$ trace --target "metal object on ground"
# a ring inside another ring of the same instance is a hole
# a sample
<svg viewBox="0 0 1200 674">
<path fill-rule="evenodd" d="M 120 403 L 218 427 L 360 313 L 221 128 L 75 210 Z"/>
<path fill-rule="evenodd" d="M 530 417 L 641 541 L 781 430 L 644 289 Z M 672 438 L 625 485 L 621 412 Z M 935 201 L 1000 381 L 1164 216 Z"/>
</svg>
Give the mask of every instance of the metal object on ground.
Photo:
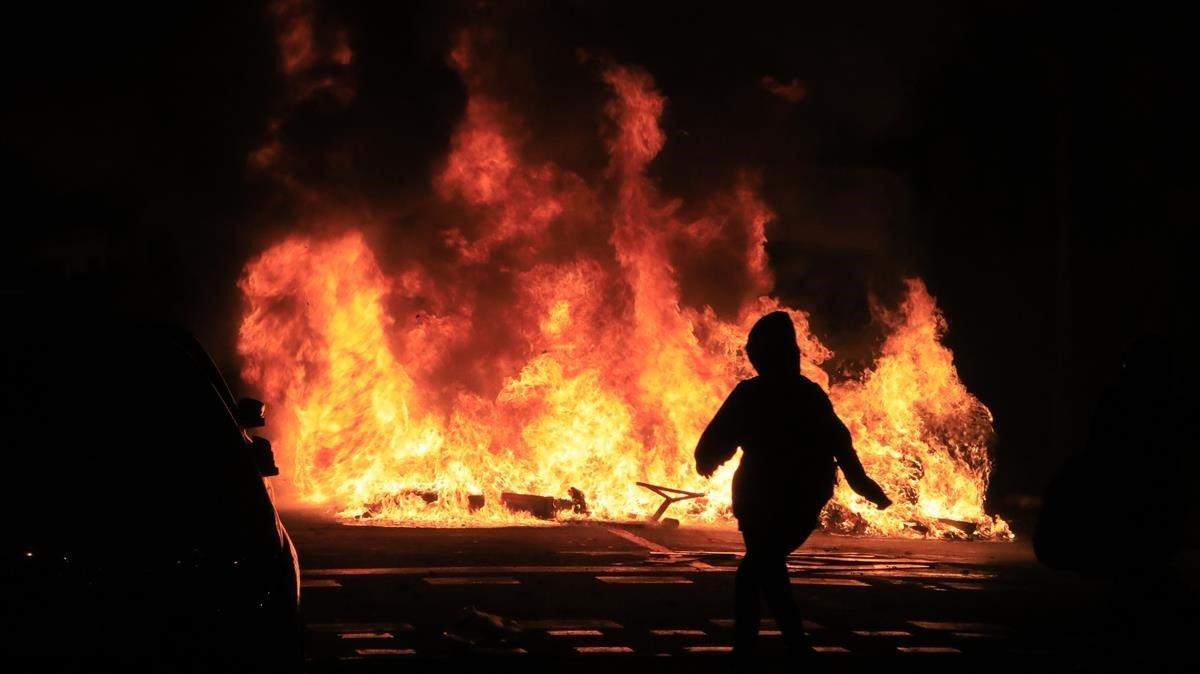
<svg viewBox="0 0 1200 674">
<path fill-rule="evenodd" d="M 956 528 L 962 531 L 968 536 L 973 536 L 978 528 L 978 524 L 977 523 L 958 520 L 947 518 L 937 518 L 939 522 Z"/>
<path fill-rule="evenodd" d="M 505 646 L 522 636 L 523 630 L 517 622 L 511 619 L 482 611 L 474 606 L 469 606 L 462 609 L 452 625 L 444 632 L 444 636 L 454 642 L 471 647 L 492 647 Z"/>
<path fill-rule="evenodd" d="M 681 501 L 705 496 L 705 494 L 676 489 L 647 483 L 638 481 L 636 484 L 653 492 L 664 499 L 663 502 L 656 511 L 650 518 L 650 521 L 658 522 L 669 506 L 677 502 Z"/>
</svg>

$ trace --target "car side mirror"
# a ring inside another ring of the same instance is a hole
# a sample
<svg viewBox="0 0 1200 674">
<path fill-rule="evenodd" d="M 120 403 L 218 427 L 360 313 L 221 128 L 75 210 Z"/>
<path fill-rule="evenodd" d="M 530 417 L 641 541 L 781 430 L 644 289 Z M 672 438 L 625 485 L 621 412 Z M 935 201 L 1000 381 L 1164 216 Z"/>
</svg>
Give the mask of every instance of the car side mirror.
<svg viewBox="0 0 1200 674">
<path fill-rule="evenodd" d="M 270 477 L 277 476 L 280 472 L 275 462 L 272 446 L 269 440 L 260 436 L 253 436 L 251 449 L 252 449 L 254 461 L 259 474 L 263 477 Z"/>
<path fill-rule="evenodd" d="M 236 415 L 238 424 L 243 428 L 259 428 L 265 426 L 265 404 L 258 400 L 250 398 L 242 398 L 237 401 Z"/>
</svg>

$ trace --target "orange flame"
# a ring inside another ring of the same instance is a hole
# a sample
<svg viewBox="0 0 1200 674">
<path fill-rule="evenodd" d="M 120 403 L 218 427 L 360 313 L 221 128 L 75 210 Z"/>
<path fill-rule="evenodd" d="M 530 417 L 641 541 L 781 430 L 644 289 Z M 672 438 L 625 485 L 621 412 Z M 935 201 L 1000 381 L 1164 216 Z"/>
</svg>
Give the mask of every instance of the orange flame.
<svg viewBox="0 0 1200 674">
<path fill-rule="evenodd" d="M 644 171 L 666 142 L 659 123 L 666 101 L 643 71 L 612 66 L 602 76 L 614 95 L 606 111 L 615 129 L 609 138 L 610 167 L 598 186 L 552 164 L 534 165 L 525 161 L 505 107 L 475 88 L 468 43 L 451 54 L 472 95 L 436 185 L 440 197 L 463 207 L 466 218 L 443 234 L 455 264 L 413 260 L 391 274 L 384 272 L 362 232 L 369 223 L 322 223 L 335 237 L 290 237 L 248 263 L 240 284 L 247 306 L 239 337 L 245 379 L 260 388 L 272 407 L 277 446 L 300 499 L 337 505 L 344 518 L 403 524 L 490 524 L 533 520 L 502 507 L 500 494 L 507 491 L 565 497 L 572 487 L 585 493 L 592 517 L 624 519 L 652 513 L 658 498 L 634 484 L 638 480 L 707 493 L 707 497 L 674 507 L 688 520 L 718 522 L 730 518 L 729 486 L 736 459 L 708 480 L 696 476 L 691 454 L 701 430 L 737 380 L 752 374 L 740 347 L 753 320 L 782 306 L 768 295 L 772 282 L 763 245 L 771 213 L 748 180 L 713 201 L 700 219 L 684 221 L 679 202 L 664 197 Z M 898 503 L 887 512 L 874 511 L 842 485 L 824 516 L 830 529 L 897 535 L 956 535 L 1009 536 L 1007 525 L 982 510 L 989 469 L 990 412 L 958 381 L 950 353 L 939 341 L 946 324 L 921 282 L 913 280 L 903 305 L 887 319 L 891 331 L 873 368 L 859 379 L 832 384 L 820 365 L 833 355 L 810 331 L 806 312 L 788 309 L 797 325 L 805 374 L 825 387 L 852 432 L 864 465 Z M 713 309 L 684 306 L 673 256 L 680 250 L 700 253 L 720 247 L 736 253 L 725 273 L 744 298 L 734 320 L 722 319 Z"/>
</svg>

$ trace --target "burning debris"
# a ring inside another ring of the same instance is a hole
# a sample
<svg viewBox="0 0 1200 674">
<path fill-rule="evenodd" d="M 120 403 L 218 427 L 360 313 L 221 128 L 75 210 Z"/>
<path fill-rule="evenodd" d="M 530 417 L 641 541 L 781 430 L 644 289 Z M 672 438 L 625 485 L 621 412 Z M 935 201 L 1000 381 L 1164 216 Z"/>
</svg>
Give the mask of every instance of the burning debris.
<svg viewBox="0 0 1200 674">
<path fill-rule="evenodd" d="M 554 519 L 562 512 L 568 512 L 580 515 L 588 515 L 588 509 L 584 494 L 575 487 L 568 489 L 569 499 L 563 499 L 546 496 L 505 492 L 501 494 L 501 501 L 510 511 L 527 513 L 541 519 Z"/>
<path fill-rule="evenodd" d="M 432 189 L 450 219 L 424 242 L 411 232 L 396 235 L 413 249 L 382 265 L 364 231 L 386 237 L 391 220 L 361 221 L 334 208 L 307 224 L 332 236 L 288 236 L 248 263 L 240 285 L 247 305 L 238 340 L 246 377 L 279 412 L 275 440 L 300 499 L 335 504 L 346 517 L 405 524 L 500 524 L 556 518 L 560 512 L 620 520 L 689 500 L 680 517 L 692 521 L 728 521 L 733 460 L 709 481 L 696 476 L 691 455 L 700 432 L 736 381 L 752 374 L 741 348 L 749 325 L 765 312 L 779 309 L 764 246 L 772 214 L 749 177 L 684 212 L 679 200 L 663 193 L 645 170 L 666 142 L 660 120 L 666 101 L 645 71 L 613 65 L 599 74 L 609 91 L 606 171 L 591 180 L 546 161 L 528 159 L 521 140 L 530 134 L 496 93 L 484 42 L 468 32 L 449 58 L 468 88 L 469 102 Z M 840 484 L 823 522 L 837 531 L 916 536 L 966 535 L 953 521 L 975 524 L 977 537 L 1008 536 L 1007 524 L 982 510 L 990 467 L 991 414 L 959 381 L 951 352 L 940 343 L 946 323 L 920 280 L 909 280 L 906 299 L 883 319 L 889 333 L 870 369 L 833 381 L 822 366 L 833 354 L 809 329 L 808 314 L 790 308 L 804 356 L 802 372 L 825 389 L 852 433 L 862 463 L 897 503 L 879 512 Z M 684 267 L 719 264 L 724 284 L 740 297 L 736 311 L 684 303 Z"/>
</svg>

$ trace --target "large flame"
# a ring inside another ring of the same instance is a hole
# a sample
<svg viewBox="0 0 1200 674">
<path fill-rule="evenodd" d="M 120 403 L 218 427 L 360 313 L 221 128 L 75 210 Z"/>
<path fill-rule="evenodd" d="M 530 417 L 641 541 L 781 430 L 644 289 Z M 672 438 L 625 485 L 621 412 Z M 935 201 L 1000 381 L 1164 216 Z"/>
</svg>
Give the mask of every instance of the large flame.
<svg viewBox="0 0 1200 674">
<path fill-rule="evenodd" d="M 752 374 L 741 348 L 750 325 L 765 312 L 782 308 L 770 295 L 772 280 L 763 245 L 771 213 L 748 178 L 703 205 L 701 216 L 683 217 L 683 205 L 662 195 L 645 170 L 666 142 L 659 122 L 665 101 L 646 72 L 613 66 L 602 74 L 611 91 L 608 169 L 595 185 L 553 164 L 527 161 L 509 109 L 481 91 L 466 40 L 450 56 L 469 88 L 470 100 L 435 186 L 439 198 L 461 212 L 460 222 L 442 232 L 443 260 L 409 256 L 396 269 L 384 270 L 363 233 L 366 222 L 320 222 L 333 235 L 288 237 L 250 262 L 240 283 L 247 307 L 239 335 L 245 378 L 261 389 L 271 408 L 277 446 L 300 499 L 335 505 L 346 519 L 409 524 L 483 524 L 532 520 L 501 505 L 502 491 L 565 497 L 573 487 L 585 494 L 591 517 L 624 519 L 652 513 L 658 498 L 634 483 L 644 481 L 708 494 L 675 507 L 673 514 L 697 521 L 728 521 L 731 478 L 736 459 L 708 480 L 696 476 L 691 455 L 700 432 L 737 380 Z M 810 331 L 807 314 L 790 308 L 803 350 L 803 372 L 828 390 L 868 470 L 898 504 L 880 513 L 841 484 L 825 516 L 826 526 L 839 530 L 898 535 L 1010 535 L 1005 524 L 982 509 L 989 471 L 990 412 L 959 382 L 950 353 L 939 341 L 946 325 L 921 281 L 909 280 L 907 299 L 886 318 L 890 332 L 873 367 L 858 378 L 832 383 L 820 365 L 833 355 Z M 742 298 L 735 316 L 723 319 L 713 308 L 683 305 L 677 259 L 710 259 L 713 273 Z"/>
</svg>

